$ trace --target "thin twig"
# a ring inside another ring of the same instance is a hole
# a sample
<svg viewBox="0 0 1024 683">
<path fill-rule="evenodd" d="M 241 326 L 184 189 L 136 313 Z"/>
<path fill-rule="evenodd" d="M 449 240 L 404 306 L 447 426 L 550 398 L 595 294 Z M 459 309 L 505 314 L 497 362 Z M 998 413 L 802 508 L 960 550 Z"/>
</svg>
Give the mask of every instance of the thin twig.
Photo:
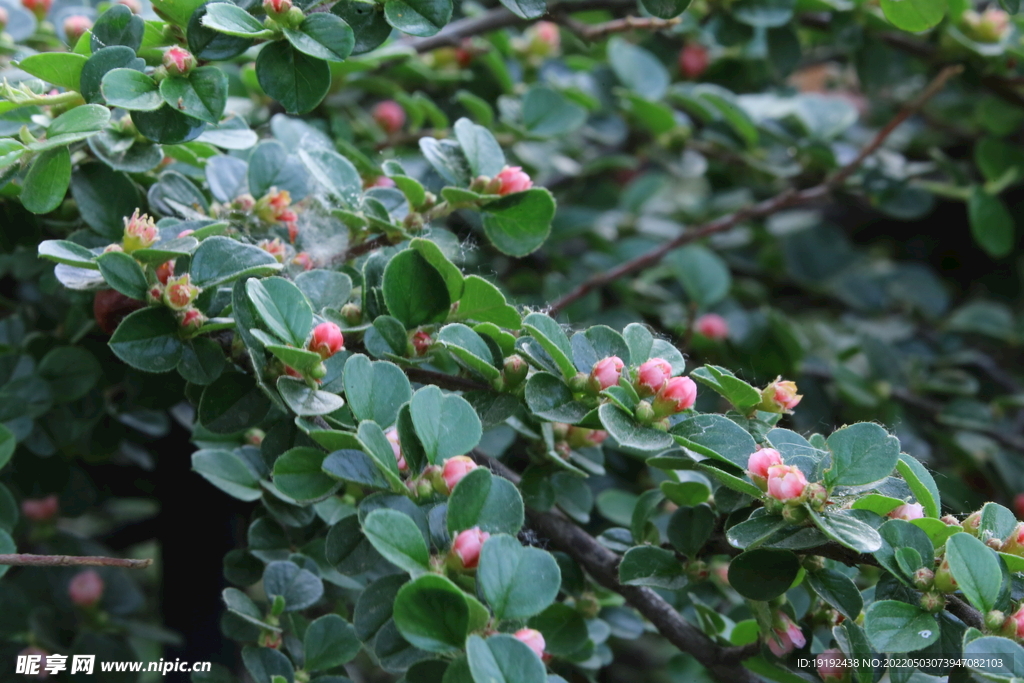
<svg viewBox="0 0 1024 683">
<path fill-rule="evenodd" d="M 630 16 L 598 24 L 590 25 L 577 21 L 564 14 L 558 14 L 553 16 L 555 22 L 564 26 L 583 40 L 591 42 L 601 39 L 611 34 L 637 30 L 659 31 L 680 24 L 682 18 L 662 19 L 651 17 L 638 17 Z"/>
<path fill-rule="evenodd" d="M 127 559 L 97 556 L 38 555 L 28 554 L 0 554 L 0 565 L 15 566 L 106 566 L 136 569 L 143 569 L 152 565 L 153 559 Z"/>
<path fill-rule="evenodd" d="M 711 672 L 716 679 L 725 683 L 753 683 L 760 679 L 742 666 L 742 661 L 757 654 L 761 645 L 757 643 L 740 647 L 722 647 L 684 619 L 679 612 L 654 591 L 645 587 L 622 585 L 618 579 L 618 556 L 600 544 L 590 535 L 571 521 L 558 513 L 527 509 L 527 516 L 531 527 L 569 555 L 601 585 L 620 594 L 653 624 L 666 639 L 682 651 L 689 653 Z M 477 462 L 514 483 L 519 481 L 519 476 L 500 462 L 475 450 L 471 455 Z"/>
<path fill-rule="evenodd" d="M 903 108 L 875 137 L 858 155 L 855 159 L 819 185 L 800 191 L 789 189 L 769 199 L 691 229 L 651 251 L 629 260 L 612 269 L 593 276 L 553 303 L 548 309 L 549 315 L 555 315 L 590 292 L 626 275 L 654 265 L 670 252 L 684 245 L 730 229 L 744 222 L 768 216 L 788 208 L 807 204 L 822 199 L 844 183 L 863 163 L 868 157 L 880 148 L 891 133 L 923 106 L 932 97 L 940 91 L 951 77 L 962 71 L 962 66 L 951 66 L 942 70 L 917 98 Z"/>
<path fill-rule="evenodd" d="M 411 381 L 426 385 L 433 385 L 450 390 L 463 391 L 495 391 L 490 385 L 465 377 L 417 368 L 403 368 L 406 375 Z"/>
</svg>

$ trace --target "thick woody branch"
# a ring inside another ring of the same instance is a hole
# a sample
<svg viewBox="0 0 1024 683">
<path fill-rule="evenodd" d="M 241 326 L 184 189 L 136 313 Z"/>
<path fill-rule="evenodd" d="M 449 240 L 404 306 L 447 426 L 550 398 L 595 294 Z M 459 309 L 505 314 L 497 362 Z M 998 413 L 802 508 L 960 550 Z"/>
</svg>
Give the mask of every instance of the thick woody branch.
<svg viewBox="0 0 1024 683">
<path fill-rule="evenodd" d="M 143 569 L 152 565 L 153 559 L 127 559 L 97 556 L 36 555 L 30 554 L 0 554 L 0 565 L 13 566 L 45 566 L 49 567 L 72 566 L 105 566 L 135 569 Z"/>
<path fill-rule="evenodd" d="M 618 579 L 618 557 L 571 521 L 557 513 L 527 509 L 527 517 L 531 527 L 573 558 L 599 584 L 622 595 L 628 602 L 651 622 L 666 639 L 682 651 L 689 653 L 711 672 L 716 679 L 725 683 L 754 683 L 760 679 L 742 666 L 742 660 L 758 654 L 759 644 L 740 647 L 722 647 L 681 617 L 678 611 L 651 589 L 643 587 L 622 585 Z M 514 482 L 519 482 L 519 476 L 500 462 L 480 452 L 472 452 L 473 458 L 499 475 Z"/>
<path fill-rule="evenodd" d="M 590 292 L 627 275 L 655 265 L 670 252 L 684 245 L 733 228 L 747 221 L 766 217 L 786 209 L 811 203 L 823 199 L 840 186 L 873 154 L 880 148 L 895 129 L 923 107 L 925 103 L 941 90 L 949 79 L 963 70 L 959 65 L 944 68 L 918 97 L 902 109 L 853 160 L 819 185 L 800 191 L 789 189 L 773 197 L 689 230 L 653 250 L 627 261 L 612 269 L 593 276 L 559 299 L 550 306 L 549 313 L 555 315 Z"/>
</svg>

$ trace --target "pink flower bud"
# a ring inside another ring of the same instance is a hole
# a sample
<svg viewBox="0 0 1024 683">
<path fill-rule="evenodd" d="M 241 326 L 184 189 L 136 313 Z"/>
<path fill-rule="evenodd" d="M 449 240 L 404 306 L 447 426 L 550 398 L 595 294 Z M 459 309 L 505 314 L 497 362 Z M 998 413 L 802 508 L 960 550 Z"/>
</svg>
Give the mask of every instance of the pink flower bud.
<svg viewBox="0 0 1024 683">
<path fill-rule="evenodd" d="M 372 117 L 376 122 L 386 133 L 393 134 L 399 131 L 404 126 L 406 119 L 406 114 L 403 107 L 393 100 L 387 100 L 378 103 L 373 108 L 371 112 Z"/>
<path fill-rule="evenodd" d="M 73 604 L 85 608 L 92 607 L 98 603 L 102 597 L 104 590 L 104 582 L 96 571 L 91 569 L 80 572 L 73 577 L 68 586 L 68 594 Z"/>
<path fill-rule="evenodd" d="M 315 327 L 308 345 L 309 350 L 317 353 L 325 360 L 344 348 L 344 339 L 340 328 L 335 324 L 331 322 L 324 322 Z"/>
<path fill-rule="evenodd" d="M 382 175 L 376 177 L 369 181 L 364 183 L 364 187 L 367 189 L 374 188 L 392 188 L 396 186 L 395 181 L 387 176 Z"/>
<path fill-rule="evenodd" d="M 9 19 L 9 14 L 8 10 L 4 7 L 0 6 L 0 32 L 4 29 L 8 23 Z"/>
<path fill-rule="evenodd" d="M 979 533 L 981 518 L 981 511 L 979 510 L 972 513 L 960 523 L 965 532 L 977 537 Z"/>
<path fill-rule="evenodd" d="M 51 520 L 55 518 L 59 515 L 59 500 L 57 495 L 52 494 L 43 498 L 35 499 L 26 499 L 21 502 L 21 512 L 24 517 L 35 522 L 43 522 Z"/>
<path fill-rule="evenodd" d="M 713 340 L 723 340 L 729 337 L 729 327 L 727 321 L 722 316 L 712 313 L 708 313 L 698 318 L 695 323 L 695 328 L 698 333 L 707 338 Z"/>
<path fill-rule="evenodd" d="M 649 396 L 658 392 L 667 380 L 671 378 L 673 373 L 671 365 L 662 358 L 653 358 L 641 364 L 637 372 L 637 379 L 635 387 L 641 397 Z"/>
<path fill-rule="evenodd" d="M 790 411 L 797 406 L 802 399 L 802 395 L 797 394 L 797 384 L 792 381 L 783 381 L 780 377 L 765 388 L 762 392 L 762 401 L 758 408 L 766 411 L 778 413 Z"/>
<path fill-rule="evenodd" d="M 622 360 L 616 356 L 611 356 L 598 361 L 593 367 L 590 376 L 590 382 L 593 388 L 599 391 L 606 389 L 617 384 L 619 380 L 624 364 Z"/>
<path fill-rule="evenodd" d="M 523 628 L 513 634 L 515 638 L 526 645 L 540 658 L 544 659 L 546 643 L 544 637 L 539 631 L 529 628 Z"/>
<path fill-rule="evenodd" d="M 501 183 L 498 187 L 497 194 L 504 196 L 508 194 L 521 192 L 529 189 L 534 185 L 528 174 L 522 171 L 521 167 L 505 166 L 494 178 Z"/>
<path fill-rule="evenodd" d="M 233 207 L 241 211 L 249 211 L 253 209 L 256 203 L 256 202 L 252 195 L 248 193 L 245 193 L 235 198 L 232 203 Z"/>
<path fill-rule="evenodd" d="M 699 78 L 707 68 L 710 62 L 708 50 L 704 46 L 694 43 L 690 43 L 683 47 L 679 55 L 679 66 L 681 73 L 691 80 Z"/>
<path fill-rule="evenodd" d="M 603 430 L 590 429 L 576 426 L 568 426 L 566 432 L 565 439 L 571 448 L 582 448 L 598 446 L 608 437 L 608 433 Z"/>
<path fill-rule="evenodd" d="M 534 30 L 537 37 L 550 46 L 557 49 L 560 44 L 560 29 L 556 23 L 545 21 L 541 21 L 534 24 Z"/>
<path fill-rule="evenodd" d="M 52 0 L 21 0 L 24 7 L 35 14 L 39 18 L 45 16 L 49 11 L 52 5 Z"/>
<path fill-rule="evenodd" d="M 766 482 L 768 477 L 769 468 L 776 465 L 783 465 L 780 453 L 776 449 L 770 448 L 763 448 L 749 455 L 747 468 L 749 476 L 759 478 Z"/>
<path fill-rule="evenodd" d="M 157 279 L 161 284 L 166 285 L 171 277 L 174 275 L 175 267 L 175 260 L 171 260 L 163 263 L 156 268 L 155 272 Z"/>
<path fill-rule="evenodd" d="M 819 675 L 825 683 L 839 683 L 845 680 L 849 671 L 845 665 L 845 656 L 839 649 L 829 649 L 816 656 L 816 668 Z"/>
<path fill-rule="evenodd" d="M 445 461 L 442 472 L 442 476 L 449 493 L 454 490 L 456 484 L 460 481 L 470 472 L 477 468 L 476 463 L 470 458 L 466 456 L 455 456 Z"/>
<path fill-rule="evenodd" d="M 190 283 L 190 275 L 186 273 L 176 278 L 169 278 L 164 291 L 164 303 L 174 310 L 179 311 L 186 309 L 193 303 L 200 293 L 201 289 Z"/>
<path fill-rule="evenodd" d="M 91 18 L 83 15 L 73 15 L 68 17 L 64 20 L 63 27 L 68 45 L 75 45 L 84 33 L 92 28 L 94 22 Z"/>
<path fill-rule="evenodd" d="M 395 427 L 391 427 L 384 434 L 391 445 L 393 453 L 397 463 L 398 469 L 403 472 L 408 470 L 408 466 L 401 449 L 400 441 L 398 432 Z"/>
<path fill-rule="evenodd" d="M 280 15 L 288 13 L 292 9 L 293 5 L 290 0 L 264 0 L 263 5 L 265 11 L 270 15 Z"/>
<path fill-rule="evenodd" d="M 279 263 L 283 263 L 286 253 L 286 247 L 282 241 L 278 238 L 274 238 L 273 240 L 262 240 L 256 244 L 257 246 L 273 256 Z"/>
<path fill-rule="evenodd" d="M 1022 604 L 1015 613 L 1011 614 L 1006 620 L 1010 624 L 1012 632 L 1012 636 L 1018 639 L 1024 639 L 1024 604 Z"/>
<path fill-rule="evenodd" d="M 116 0 L 114 4 L 119 4 L 123 5 L 127 7 L 131 10 L 133 14 L 140 14 L 143 8 L 141 2 L 138 0 Z"/>
<path fill-rule="evenodd" d="M 156 242 L 159 236 L 159 232 L 152 218 L 145 214 L 140 214 L 140 209 L 135 209 L 132 217 L 123 219 L 125 225 L 122 245 L 125 252 L 131 253 L 137 250 L 147 248 Z"/>
<path fill-rule="evenodd" d="M 415 333 L 412 337 L 412 345 L 417 356 L 425 356 L 433 343 L 432 337 L 427 333 L 421 330 Z"/>
<path fill-rule="evenodd" d="M 806 644 L 806 639 L 801 630 L 790 618 L 787 614 L 778 611 L 772 633 L 769 635 L 768 642 L 769 649 L 778 657 L 782 657 L 790 653 L 796 648 L 803 648 Z"/>
<path fill-rule="evenodd" d="M 768 468 L 768 492 L 771 497 L 784 502 L 800 498 L 808 484 L 807 478 L 797 466 L 773 465 Z"/>
<path fill-rule="evenodd" d="M 187 50 L 176 46 L 173 46 L 164 53 L 162 61 L 163 65 L 171 76 L 183 76 L 188 74 L 197 66 L 197 61 L 194 55 Z"/>
<path fill-rule="evenodd" d="M 195 330 L 201 328 L 207 319 L 198 309 L 191 308 L 179 313 L 179 319 L 181 327 L 187 330 Z"/>
<path fill-rule="evenodd" d="M 483 545 L 490 536 L 488 532 L 481 531 L 478 526 L 458 533 L 453 543 L 452 550 L 453 554 L 457 556 L 463 568 L 468 569 L 474 569 L 478 566 L 480 554 Z"/>
<path fill-rule="evenodd" d="M 676 377 L 668 380 L 662 387 L 655 396 L 652 405 L 656 418 L 661 418 L 681 412 L 690 408 L 694 405 L 697 394 L 697 387 L 694 381 L 688 377 Z"/>
<path fill-rule="evenodd" d="M 899 519 L 908 521 L 925 517 L 923 506 L 918 503 L 906 503 L 901 505 L 889 512 L 888 516 L 892 519 Z"/>
<path fill-rule="evenodd" d="M 195 230 L 189 229 L 187 229 L 182 231 L 177 234 L 177 238 L 183 238 L 191 235 L 195 233 Z"/>
</svg>

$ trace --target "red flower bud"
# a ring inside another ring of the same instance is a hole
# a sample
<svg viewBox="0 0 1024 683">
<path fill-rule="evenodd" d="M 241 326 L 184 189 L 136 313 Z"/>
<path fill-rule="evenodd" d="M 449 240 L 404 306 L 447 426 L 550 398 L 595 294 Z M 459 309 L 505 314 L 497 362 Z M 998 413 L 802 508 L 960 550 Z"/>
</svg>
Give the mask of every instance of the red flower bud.
<svg viewBox="0 0 1024 683">
<path fill-rule="evenodd" d="M 482 546 L 491 535 L 487 532 L 481 531 L 478 526 L 458 533 L 452 545 L 452 553 L 459 561 L 463 569 L 475 569 L 478 565 Z"/>
<path fill-rule="evenodd" d="M 39 18 L 44 17 L 49 11 L 52 5 L 52 0 L 21 0 L 24 7 L 35 14 Z"/>
<path fill-rule="evenodd" d="M 421 330 L 415 333 L 412 337 L 412 344 L 417 356 L 425 356 L 433 343 L 433 340 L 429 334 Z"/>
<path fill-rule="evenodd" d="M 635 388 L 641 397 L 649 396 L 658 392 L 673 373 L 671 365 L 662 358 L 653 358 L 641 364 L 638 370 Z"/>
<path fill-rule="evenodd" d="M 515 638 L 529 647 L 538 657 L 544 659 L 546 643 L 543 636 L 539 631 L 529 628 L 523 628 L 513 634 Z"/>
<path fill-rule="evenodd" d="M 403 107 L 393 100 L 388 100 L 377 103 L 373 108 L 371 113 L 372 117 L 385 132 L 391 134 L 398 132 L 404 126 L 406 118 L 406 114 Z"/>
<path fill-rule="evenodd" d="M 268 15 L 276 16 L 288 13 L 292 9 L 293 5 L 290 0 L 264 0 L 263 5 L 264 9 Z"/>
<path fill-rule="evenodd" d="M 73 577 L 68 586 L 68 594 L 73 604 L 80 607 L 86 608 L 95 606 L 101 599 L 104 591 L 104 582 L 96 571 L 91 569 L 80 572 Z"/>
<path fill-rule="evenodd" d="M 156 275 L 157 279 L 161 284 L 166 285 L 170 277 L 174 275 L 175 266 L 175 262 L 176 261 L 172 260 L 162 263 L 162 264 L 156 268 Z"/>
<path fill-rule="evenodd" d="M 710 61 L 708 51 L 703 45 L 692 43 L 684 46 L 679 55 L 679 66 L 681 73 L 690 79 L 696 79 L 700 77 L 708 67 Z"/>
<path fill-rule="evenodd" d="M 72 15 L 65 19 L 63 25 L 63 30 L 68 44 L 74 46 L 84 33 L 91 29 L 94 22 L 90 17 L 82 15 Z"/>
<path fill-rule="evenodd" d="M 28 519 L 35 522 L 43 522 L 51 520 L 57 517 L 59 513 L 59 500 L 57 495 L 52 494 L 43 498 L 35 499 L 26 499 L 21 502 L 21 511 L 23 516 Z"/>
<path fill-rule="evenodd" d="M 694 405 L 697 394 L 697 388 L 695 382 L 688 377 L 676 377 L 666 381 L 662 387 L 655 396 L 652 404 L 656 417 L 663 417 L 681 412 L 690 408 Z"/>
<path fill-rule="evenodd" d="M 892 519 L 899 519 L 907 521 L 924 518 L 924 510 L 922 505 L 918 503 L 906 503 L 892 510 L 888 515 Z"/>
<path fill-rule="evenodd" d="M 846 666 L 846 657 L 839 649 L 830 649 L 824 651 L 816 657 L 816 668 L 819 675 L 825 683 L 841 683 L 848 678 L 849 670 Z"/>
<path fill-rule="evenodd" d="M 729 327 L 727 321 L 721 315 L 710 313 L 702 316 L 697 319 L 694 326 L 697 332 L 708 339 L 717 340 L 721 340 L 726 339 L 729 335 Z"/>
<path fill-rule="evenodd" d="M 179 319 L 181 327 L 187 330 L 193 330 L 201 328 L 206 321 L 206 318 L 198 309 L 190 308 L 179 314 Z"/>
<path fill-rule="evenodd" d="M 784 381 L 780 378 L 769 384 L 762 392 L 762 401 L 758 408 L 770 412 L 779 413 L 792 411 L 801 401 L 802 395 L 797 394 L 798 389 L 796 383 L 792 381 Z"/>
<path fill-rule="evenodd" d="M 325 360 L 344 348 L 344 339 L 341 330 L 336 324 L 329 322 L 324 322 L 315 327 L 308 345 L 309 350 L 317 353 Z"/>
</svg>

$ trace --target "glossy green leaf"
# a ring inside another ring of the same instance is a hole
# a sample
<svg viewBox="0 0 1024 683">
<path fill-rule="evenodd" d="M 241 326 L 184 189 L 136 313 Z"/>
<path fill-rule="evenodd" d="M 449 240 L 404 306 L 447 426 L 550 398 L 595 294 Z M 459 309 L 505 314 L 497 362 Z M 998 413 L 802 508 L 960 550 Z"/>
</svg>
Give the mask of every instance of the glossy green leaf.
<svg viewBox="0 0 1024 683">
<path fill-rule="evenodd" d="M 486 204 L 482 211 L 484 231 L 494 246 L 500 251 L 510 256 L 523 257 L 538 249 L 548 237 L 555 212 L 555 201 L 549 190 L 538 188 L 534 188 L 524 192 L 514 193 Z"/>
<path fill-rule="evenodd" d="M 330 66 L 322 59 L 310 56 L 298 50 L 286 41 L 277 41 L 269 44 L 260 51 L 256 61 L 256 74 L 260 85 L 266 93 L 276 100 L 291 114 L 302 114 L 310 112 L 321 102 L 328 92 L 331 82 Z"/>
</svg>

